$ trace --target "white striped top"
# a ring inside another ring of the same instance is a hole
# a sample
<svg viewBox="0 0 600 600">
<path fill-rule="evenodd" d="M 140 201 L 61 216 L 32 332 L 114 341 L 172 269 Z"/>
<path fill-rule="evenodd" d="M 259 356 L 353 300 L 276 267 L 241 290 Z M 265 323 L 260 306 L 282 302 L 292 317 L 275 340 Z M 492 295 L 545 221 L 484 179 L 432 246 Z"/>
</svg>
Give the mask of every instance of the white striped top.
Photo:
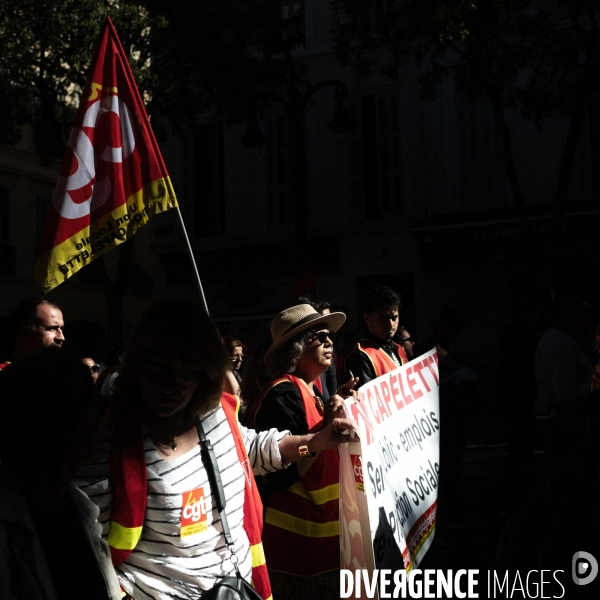
<svg viewBox="0 0 600 600">
<path fill-rule="evenodd" d="M 201 597 L 201 590 L 210 589 L 217 578 L 231 574 L 233 568 L 222 530 L 222 525 L 209 488 L 208 479 L 197 447 L 171 462 L 164 461 L 157 452 L 149 436 L 144 431 L 143 440 L 147 469 L 147 507 L 141 539 L 129 558 L 116 568 L 123 589 L 137 600 L 195 599 Z M 251 581 L 251 559 L 248 539 L 243 526 L 244 470 L 239 460 L 230 428 L 223 409 L 219 407 L 202 419 L 204 430 L 214 448 L 227 501 L 226 511 L 241 575 Z M 77 484 L 100 508 L 99 520 L 102 524 L 104 538 L 108 535 L 113 494 L 109 476 L 111 429 L 106 427 L 102 450 L 102 460 L 87 466 L 77 477 Z M 258 433 L 239 425 L 254 474 L 263 474 L 283 467 L 278 447 L 279 441 L 290 432 L 273 430 Z M 181 537 L 182 504 L 188 492 L 203 487 L 207 505 L 206 530 L 192 535 Z"/>
</svg>

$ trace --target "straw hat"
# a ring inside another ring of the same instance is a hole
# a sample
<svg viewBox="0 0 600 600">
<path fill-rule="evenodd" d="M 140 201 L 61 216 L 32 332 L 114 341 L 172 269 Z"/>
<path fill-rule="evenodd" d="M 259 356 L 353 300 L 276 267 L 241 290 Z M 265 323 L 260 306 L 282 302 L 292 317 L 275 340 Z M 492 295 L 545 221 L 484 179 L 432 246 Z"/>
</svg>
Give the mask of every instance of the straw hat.
<svg viewBox="0 0 600 600">
<path fill-rule="evenodd" d="M 270 327 L 273 343 L 265 355 L 264 360 L 265 364 L 269 365 L 273 355 L 279 348 L 294 336 L 306 330 L 319 325 L 326 327 L 332 331 L 336 331 L 342 326 L 346 319 L 346 314 L 339 312 L 333 313 L 323 316 L 311 306 L 307 304 L 303 304 L 291 307 L 279 313 L 273 320 Z"/>
</svg>

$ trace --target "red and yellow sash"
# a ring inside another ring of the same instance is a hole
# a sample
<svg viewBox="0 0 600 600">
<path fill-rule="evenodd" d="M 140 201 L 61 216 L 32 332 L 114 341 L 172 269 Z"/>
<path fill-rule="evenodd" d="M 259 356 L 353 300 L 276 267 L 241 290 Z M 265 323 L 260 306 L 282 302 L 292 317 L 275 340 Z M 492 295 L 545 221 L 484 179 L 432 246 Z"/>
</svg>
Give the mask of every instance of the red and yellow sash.
<svg viewBox="0 0 600 600">
<path fill-rule="evenodd" d="M 263 539 L 270 570 L 304 576 L 308 576 L 339 569 L 339 456 L 336 448 L 321 452 L 307 472 L 296 483 L 285 490 L 277 491 L 269 490 L 264 522 Z M 309 432 L 316 432 L 322 425 L 323 417 L 317 410 L 314 398 L 304 381 L 292 375 L 286 374 L 281 378 L 269 383 L 262 391 L 250 414 L 250 424 L 255 427 L 255 419 L 264 398 L 273 387 L 287 381 L 293 383 L 299 391 L 304 405 Z"/>
<path fill-rule="evenodd" d="M 114 440 L 110 468 L 115 498 L 111 514 L 111 525 L 108 538 L 113 564 L 118 565 L 130 555 L 140 539 L 144 522 L 147 495 L 145 458 L 139 422 L 134 416 L 118 419 L 114 426 Z M 250 467 L 248 458 L 241 433 L 239 429 L 237 416 L 239 404 L 237 398 L 224 392 L 220 400 L 231 429 L 239 459 L 245 473 L 244 508 L 244 528 L 249 540 L 252 559 L 252 584 L 264 600 L 271 600 L 272 596 L 261 539 L 262 524 L 262 503 Z"/>
</svg>

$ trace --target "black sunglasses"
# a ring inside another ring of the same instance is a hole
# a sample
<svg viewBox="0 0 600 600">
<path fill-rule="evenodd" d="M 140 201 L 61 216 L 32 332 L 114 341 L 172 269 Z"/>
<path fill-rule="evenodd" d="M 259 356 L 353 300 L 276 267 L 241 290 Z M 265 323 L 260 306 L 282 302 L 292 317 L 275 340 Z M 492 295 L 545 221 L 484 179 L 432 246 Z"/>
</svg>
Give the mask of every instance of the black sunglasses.
<svg viewBox="0 0 600 600">
<path fill-rule="evenodd" d="M 172 370 L 156 362 L 148 360 L 140 360 L 139 365 L 139 370 L 142 374 L 151 379 L 159 379 L 171 376 L 178 385 L 185 386 L 191 386 L 199 381 L 201 374 L 195 371 L 183 369 L 179 370 L 179 369 Z"/>
<path fill-rule="evenodd" d="M 328 332 L 326 331 L 313 332 L 315 333 L 308 339 L 311 343 L 318 339 L 319 344 L 324 344 L 328 338 L 332 343 L 334 340 L 335 332 L 331 331 Z"/>
</svg>

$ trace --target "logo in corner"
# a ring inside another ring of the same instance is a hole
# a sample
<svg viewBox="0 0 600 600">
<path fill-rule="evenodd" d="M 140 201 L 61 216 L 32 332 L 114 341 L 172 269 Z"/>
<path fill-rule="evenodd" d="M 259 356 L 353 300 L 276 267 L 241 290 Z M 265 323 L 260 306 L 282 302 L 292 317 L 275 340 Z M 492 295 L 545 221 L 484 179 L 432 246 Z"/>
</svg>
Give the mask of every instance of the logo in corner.
<svg viewBox="0 0 600 600">
<path fill-rule="evenodd" d="M 592 554 L 584 551 L 579 551 L 574 554 L 572 560 L 572 577 L 575 584 L 580 585 L 586 585 L 594 581 L 598 574 L 598 563 Z"/>
</svg>

